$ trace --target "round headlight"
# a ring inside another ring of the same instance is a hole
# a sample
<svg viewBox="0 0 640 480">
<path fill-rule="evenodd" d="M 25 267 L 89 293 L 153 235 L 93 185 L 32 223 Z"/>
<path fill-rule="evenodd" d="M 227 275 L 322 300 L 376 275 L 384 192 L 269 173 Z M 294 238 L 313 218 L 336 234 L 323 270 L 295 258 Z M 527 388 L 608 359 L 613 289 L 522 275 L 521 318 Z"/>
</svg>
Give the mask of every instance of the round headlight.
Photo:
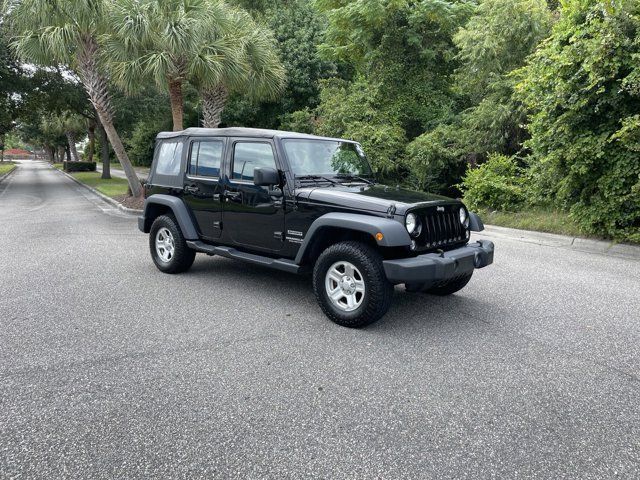
<svg viewBox="0 0 640 480">
<path fill-rule="evenodd" d="M 468 227 L 469 223 L 469 218 L 465 208 L 461 207 L 459 211 L 459 215 L 460 223 L 466 228 Z"/>
<path fill-rule="evenodd" d="M 416 215 L 412 213 L 410 213 L 406 216 L 405 225 L 407 230 L 409 234 L 412 234 L 417 231 L 418 227 L 418 219 Z"/>
</svg>

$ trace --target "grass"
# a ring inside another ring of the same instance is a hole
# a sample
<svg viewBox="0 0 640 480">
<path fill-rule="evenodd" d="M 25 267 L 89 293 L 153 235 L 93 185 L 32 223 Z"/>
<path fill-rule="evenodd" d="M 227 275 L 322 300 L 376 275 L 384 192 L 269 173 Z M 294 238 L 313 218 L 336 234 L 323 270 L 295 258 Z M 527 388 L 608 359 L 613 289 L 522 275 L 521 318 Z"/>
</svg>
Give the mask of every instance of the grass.
<svg viewBox="0 0 640 480">
<path fill-rule="evenodd" d="M 12 162 L 5 161 L 0 163 L 0 176 L 2 176 L 10 172 L 15 168 L 16 168 L 16 165 Z"/>
<path fill-rule="evenodd" d="M 75 173 L 70 173 L 73 177 L 85 184 L 94 188 L 105 195 L 111 197 L 115 197 L 128 194 L 128 183 L 126 179 L 119 178 L 103 179 L 100 178 L 101 174 L 96 172 L 73 172 Z"/>
<path fill-rule="evenodd" d="M 592 235 L 588 235 L 570 218 L 568 213 L 550 209 L 533 208 L 518 212 L 508 212 L 488 211 L 480 212 L 482 220 L 486 224 L 519 229 L 565 235 L 570 236 L 592 237 Z"/>
</svg>

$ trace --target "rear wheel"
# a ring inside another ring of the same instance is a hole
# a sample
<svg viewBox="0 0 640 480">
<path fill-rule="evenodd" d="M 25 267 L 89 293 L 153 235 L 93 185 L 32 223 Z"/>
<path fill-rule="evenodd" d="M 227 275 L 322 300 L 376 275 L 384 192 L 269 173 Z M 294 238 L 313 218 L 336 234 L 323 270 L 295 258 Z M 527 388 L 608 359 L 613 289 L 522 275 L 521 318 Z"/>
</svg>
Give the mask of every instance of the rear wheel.
<svg viewBox="0 0 640 480">
<path fill-rule="evenodd" d="M 382 258 L 376 250 L 361 242 L 350 241 L 336 244 L 326 249 L 320 256 L 315 265 L 313 275 L 313 285 L 316 298 L 324 313 L 333 321 L 342 326 L 354 328 L 366 326 L 380 319 L 389 309 L 393 293 L 393 287 L 386 278 L 382 264 Z"/>
<path fill-rule="evenodd" d="M 158 269 L 165 273 L 180 273 L 188 270 L 194 262 L 196 252 L 192 250 L 188 247 L 180 229 L 174 217 L 169 215 L 162 215 L 155 219 L 150 230 L 149 243 L 151 255 L 154 262 Z"/>
</svg>

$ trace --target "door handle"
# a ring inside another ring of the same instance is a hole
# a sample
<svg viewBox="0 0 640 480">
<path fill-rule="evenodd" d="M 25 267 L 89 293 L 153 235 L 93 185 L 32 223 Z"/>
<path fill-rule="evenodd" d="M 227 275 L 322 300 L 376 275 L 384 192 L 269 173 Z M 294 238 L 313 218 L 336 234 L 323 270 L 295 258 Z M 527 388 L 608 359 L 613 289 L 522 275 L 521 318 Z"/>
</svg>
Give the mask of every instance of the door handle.
<svg viewBox="0 0 640 480">
<path fill-rule="evenodd" d="M 227 200 L 232 201 L 239 201 L 241 198 L 242 193 L 239 191 L 227 191 L 229 190 L 225 191 L 223 195 Z"/>
<path fill-rule="evenodd" d="M 197 193 L 199 190 L 197 186 L 185 186 L 184 189 L 185 192 L 193 194 Z"/>
</svg>

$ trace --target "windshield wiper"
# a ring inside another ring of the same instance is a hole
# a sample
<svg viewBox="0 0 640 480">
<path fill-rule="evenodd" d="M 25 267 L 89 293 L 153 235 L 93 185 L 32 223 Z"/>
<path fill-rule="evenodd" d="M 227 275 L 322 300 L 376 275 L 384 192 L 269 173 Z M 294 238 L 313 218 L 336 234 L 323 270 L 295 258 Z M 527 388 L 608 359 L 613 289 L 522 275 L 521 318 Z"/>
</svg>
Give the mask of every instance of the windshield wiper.
<svg viewBox="0 0 640 480">
<path fill-rule="evenodd" d="M 359 176 L 348 174 L 339 174 L 335 176 L 337 177 L 336 178 L 347 180 L 354 180 L 359 181 L 372 185 L 376 182 Z"/>
<path fill-rule="evenodd" d="M 339 185 L 339 182 L 327 177 L 319 175 L 299 175 L 301 176 L 296 175 L 295 177 L 297 180 L 304 181 L 309 180 L 307 181 L 312 181 L 323 180 L 335 185 Z"/>
</svg>

